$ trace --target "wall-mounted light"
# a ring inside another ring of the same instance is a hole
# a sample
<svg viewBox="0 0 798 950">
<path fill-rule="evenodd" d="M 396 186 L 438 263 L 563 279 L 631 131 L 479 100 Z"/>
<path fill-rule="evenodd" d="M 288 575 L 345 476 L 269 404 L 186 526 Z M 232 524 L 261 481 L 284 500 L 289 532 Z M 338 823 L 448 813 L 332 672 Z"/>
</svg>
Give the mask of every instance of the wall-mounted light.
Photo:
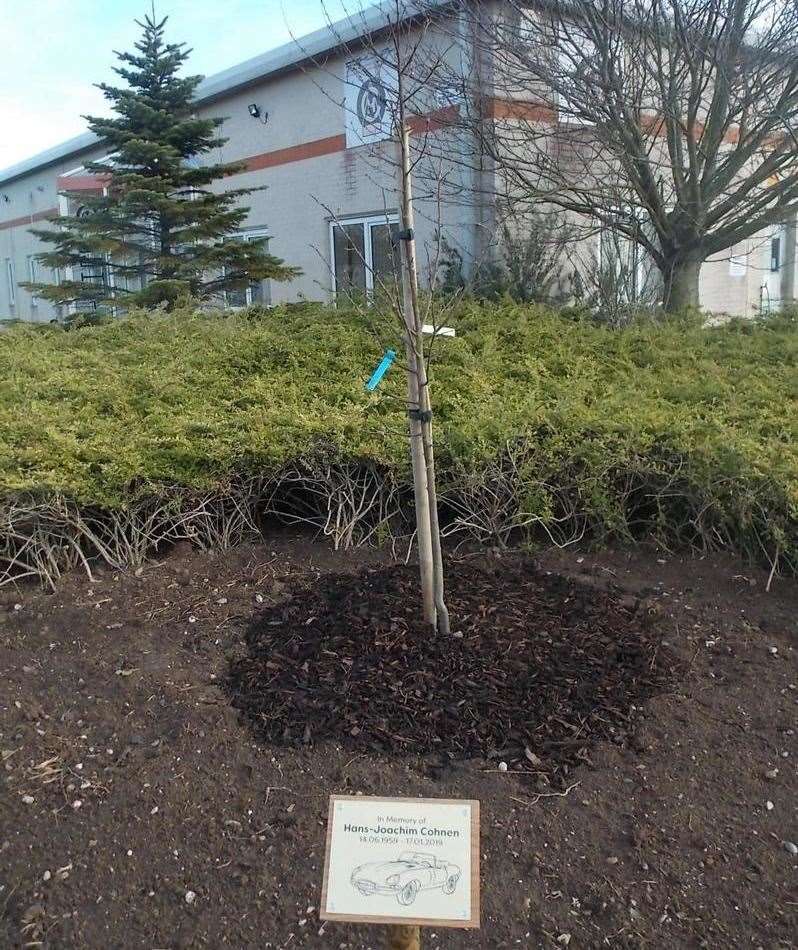
<svg viewBox="0 0 798 950">
<path fill-rule="evenodd" d="M 269 113 L 262 110 L 258 104 L 253 103 L 248 106 L 248 112 L 251 117 L 260 121 L 265 125 L 268 121 Z"/>
</svg>

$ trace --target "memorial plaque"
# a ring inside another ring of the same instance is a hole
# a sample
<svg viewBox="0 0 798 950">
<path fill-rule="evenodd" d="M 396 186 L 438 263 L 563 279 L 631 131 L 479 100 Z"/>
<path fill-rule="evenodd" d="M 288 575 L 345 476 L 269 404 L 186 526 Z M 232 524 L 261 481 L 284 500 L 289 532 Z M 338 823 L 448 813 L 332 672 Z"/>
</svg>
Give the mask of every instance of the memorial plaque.
<svg viewBox="0 0 798 950">
<path fill-rule="evenodd" d="M 359 922 L 394 923 L 469 928 L 479 927 L 479 801 L 467 800 L 422 799 L 332 795 L 330 801 L 320 915 L 323 919 Z"/>
</svg>

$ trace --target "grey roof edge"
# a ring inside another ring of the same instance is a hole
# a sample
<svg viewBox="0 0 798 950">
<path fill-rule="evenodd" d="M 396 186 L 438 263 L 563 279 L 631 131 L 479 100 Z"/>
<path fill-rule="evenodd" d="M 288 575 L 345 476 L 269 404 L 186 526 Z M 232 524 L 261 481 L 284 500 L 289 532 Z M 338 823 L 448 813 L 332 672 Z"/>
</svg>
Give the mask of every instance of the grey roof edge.
<svg viewBox="0 0 798 950">
<path fill-rule="evenodd" d="M 55 163 L 60 160 L 72 156 L 77 156 L 93 147 L 98 141 L 98 137 L 89 131 L 48 149 L 32 157 L 0 171 L 0 184 L 6 184 L 31 172 Z"/>
<path fill-rule="evenodd" d="M 259 81 L 291 70 L 370 34 L 384 30 L 395 21 L 396 3 L 387 2 L 366 8 L 340 20 L 206 78 L 199 84 L 195 101 L 200 105 L 214 100 Z M 79 155 L 89 150 L 101 140 L 94 133 L 86 132 L 4 169 L 0 169 L 0 185 L 7 184 L 30 173 L 44 168 L 66 158 Z M 400 4 L 401 18 L 403 22 L 433 11 L 439 12 L 456 5 L 455 0 L 402 0 Z"/>
</svg>

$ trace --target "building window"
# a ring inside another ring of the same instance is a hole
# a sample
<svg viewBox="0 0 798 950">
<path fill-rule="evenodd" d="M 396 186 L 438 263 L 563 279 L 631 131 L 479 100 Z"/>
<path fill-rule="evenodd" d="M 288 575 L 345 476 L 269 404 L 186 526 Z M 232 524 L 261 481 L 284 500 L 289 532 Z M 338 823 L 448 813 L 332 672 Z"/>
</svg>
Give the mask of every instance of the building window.
<svg viewBox="0 0 798 950">
<path fill-rule="evenodd" d="M 370 295 L 395 289 L 400 279 L 400 255 L 397 237 L 398 223 L 396 215 L 382 214 L 368 217 L 350 218 L 330 223 L 331 252 L 333 265 L 334 291 L 336 295 Z"/>
<path fill-rule="evenodd" d="M 105 256 L 96 258 L 86 258 L 79 264 L 79 278 L 82 283 L 88 285 L 91 289 L 99 294 L 106 294 L 110 288 L 109 276 Z M 88 313 L 98 310 L 98 301 L 94 299 L 81 299 L 74 303 L 75 312 Z"/>
<path fill-rule="evenodd" d="M 135 293 L 143 290 L 146 285 L 146 277 L 144 271 L 146 264 L 146 255 L 140 251 L 125 256 L 112 259 L 109 254 L 108 261 L 109 265 L 109 282 L 114 291 L 120 291 L 113 296 L 121 301 L 126 293 Z"/>
<path fill-rule="evenodd" d="M 10 258 L 6 258 L 5 263 L 7 286 L 8 284 L 8 302 L 10 308 L 14 308 L 16 304 L 15 279 L 13 262 Z"/>
<path fill-rule="evenodd" d="M 605 282 L 617 290 L 618 299 L 626 303 L 640 303 L 645 278 L 644 267 L 645 262 L 641 247 L 627 236 L 604 226 L 599 234 L 597 263 L 599 280 Z"/>
<path fill-rule="evenodd" d="M 38 268 L 35 256 L 29 255 L 27 258 L 27 266 L 28 282 L 32 284 L 38 282 Z M 38 306 L 38 299 L 35 293 L 31 292 L 31 308 L 35 310 Z"/>
<path fill-rule="evenodd" d="M 271 281 L 253 281 L 247 287 L 225 290 L 225 302 L 227 307 L 236 309 L 254 305 L 270 306 L 271 302 Z M 258 229 L 247 232 L 243 232 L 231 239 L 248 242 L 257 241 L 261 243 L 264 252 L 268 253 L 269 242 L 265 229 Z"/>
<path fill-rule="evenodd" d="M 781 238 L 777 236 L 772 238 L 771 237 L 770 254 L 770 268 L 771 272 L 777 272 L 780 270 L 781 262 Z"/>
<path fill-rule="evenodd" d="M 733 249 L 730 254 L 728 273 L 730 277 L 742 277 L 746 276 L 747 270 L 747 257 L 744 252 L 735 254 Z"/>
<path fill-rule="evenodd" d="M 60 267 L 52 267 L 51 271 L 54 285 L 60 287 L 64 278 L 62 270 Z M 54 302 L 53 305 L 57 319 L 60 319 L 63 314 L 63 305 L 59 302 Z"/>
<path fill-rule="evenodd" d="M 597 248 L 597 276 L 599 281 L 617 300 L 627 304 L 652 304 L 662 299 L 661 278 L 653 260 L 642 241 L 647 237 L 652 243 L 656 240 L 652 227 L 638 210 L 630 207 L 613 210 L 619 222 L 631 227 L 638 238 L 631 237 L 609 223 L 600 224 Z"/>
<path fill-rule="evenodd" d="M 592 118 L 584 115 L 579 110 L 590 104 L 590 96 L 591 80 L 588 74 L 591 70 L 595 72 L 598 56 L 595 43 L 571 23 L 567 29 L 563 28 L 559 37 L 559 47 L 555 55 L 555 63 L 552 77 L 556 85 L 556 105 L 559 123 L 568 126 L 591 126 L 595 124 Z M 596 86 L 600 81 L 596 75 Z"/>
</svg>

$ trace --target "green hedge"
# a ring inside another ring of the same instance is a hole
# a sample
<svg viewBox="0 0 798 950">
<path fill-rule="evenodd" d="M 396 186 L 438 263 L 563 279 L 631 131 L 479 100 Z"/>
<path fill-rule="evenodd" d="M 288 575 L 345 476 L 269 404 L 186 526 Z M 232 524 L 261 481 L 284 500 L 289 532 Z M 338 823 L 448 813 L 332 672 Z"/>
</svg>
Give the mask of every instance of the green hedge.
<svg viewBox="0 0 798 950">
<path fill-rule="evenodd" d="M 665 541 L 728 545 L 756 556 L 796 563 L 798 551 L 798 335 L 787 319 L 773 325 L 737 323 L 706 330 L 686 322 L 608 331 L 537 307 L 464 305 L 446 319 L 457 327 L 458 337 L 435 341 L 433 376 L 438 457 L 444 494 L 470 475 L 491 478 L 512 446 L 524 445 L 518 492 L 525 510 L 553 525 L 574 516 L 594 535 L 628 538 L 654 532 Z M 400 482 L 408 480 L 401 370 L 395 367 L 375 394 L 366 394 L 363 383 L 387 346 L 396 344 L 390 324 L 346 312 L 307 305 L 224 317 L 189 312 L 138 314 L 102 325 L 70 331 L 14 327 L 0 333 L 0 497 L 61 495 L 85 505 L 116 509 L 169 487 L 209 489 L 233 476 L 271 471 L 325 443 L 349 459 L 367 458 L 388 467 Z"/>
</svg>

